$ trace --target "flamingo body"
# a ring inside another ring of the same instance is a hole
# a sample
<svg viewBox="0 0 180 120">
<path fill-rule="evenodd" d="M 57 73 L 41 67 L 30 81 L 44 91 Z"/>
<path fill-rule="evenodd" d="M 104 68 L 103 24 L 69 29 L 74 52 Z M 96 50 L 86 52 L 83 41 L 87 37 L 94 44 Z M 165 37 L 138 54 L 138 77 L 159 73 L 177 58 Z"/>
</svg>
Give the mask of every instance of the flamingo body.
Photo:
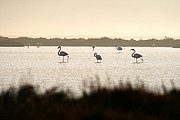
<svg viewBox="0 0 180 120">
<path fill-rule="evenodd" d="M 118 46 L 116 49 L 120 51 L 119 52 L 124 49 L 121 48 L 123 47 Z"/>
<path fill-rule="evenodd" d="M 138 58 L 139 58 L 143 56 L 137 53 L 136 53 L 131 57 Z"/>
<path fill-rule="evenodd" d="M 140 57 L 144 57 L 140 54 L 134 52 L 136 52 L 135 49 L 130 49 L 133 51 L 134 51 L 131 56 L 134 58 L 136 58 L 136 64 L 138 62 L 137 60 L 139 57 L 142 61 L 143 63 L 143 59 Z"/>
<path fill-rule="evenodd" d="M 122 50 L 122 47 L 118 46 L 120 47 L 117 47 L 117 50 Z"/>
<path fill-rule="evenodd" d="M 60 56 L 67 56 L 69 54 L 63 51 L 61 51 L 57 54 Z"/>
</svg>

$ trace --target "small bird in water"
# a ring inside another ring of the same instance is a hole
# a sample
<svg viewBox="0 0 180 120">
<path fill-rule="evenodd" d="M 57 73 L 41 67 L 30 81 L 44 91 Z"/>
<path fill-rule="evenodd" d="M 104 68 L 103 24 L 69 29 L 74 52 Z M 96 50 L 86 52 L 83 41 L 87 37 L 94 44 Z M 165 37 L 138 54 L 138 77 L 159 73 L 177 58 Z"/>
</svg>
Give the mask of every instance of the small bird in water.
<svg viewBox="0 0 180 120">
<path fill-rule="evenodd" d="M 134 58 L 136 58 L 136 64 L 138 61 L 137 60 L 139 57 L 142 61 L 143 63 L 143 59 L 141 57 L 143 56 L 137 53 L 134 52 L 136 52 L 135 49 L 130 49 L 133 51 L 134 51 L 131 56 Z"/>
<path fill-rule="evenodd" d="M 94 53 L 94 58 L 95 56 L 97 60 L 97 64 L 99 60 L 101 62 L 102 61 L 102 57 L 96 53 Z"/>
<path fill-rule="evenodd" d="M 117 49 L 118 51 L 119 49 L 119 52 L 124 49 L 121 48 L 123 47 L 118 46 Z"/>
<path fill-rule="evenodd" d="M 67 56 L 68 59 L 67 60 L 68 63 L 69 57 L 68 53 L 64 52 L 65 51 L 61 51 L 61 46 L 60 46 L 56 49 L 59 49 L 58 54 L 59 56 L 63 56 L 63 63 L 64 61 L 64 56 Z"/>
</svg>

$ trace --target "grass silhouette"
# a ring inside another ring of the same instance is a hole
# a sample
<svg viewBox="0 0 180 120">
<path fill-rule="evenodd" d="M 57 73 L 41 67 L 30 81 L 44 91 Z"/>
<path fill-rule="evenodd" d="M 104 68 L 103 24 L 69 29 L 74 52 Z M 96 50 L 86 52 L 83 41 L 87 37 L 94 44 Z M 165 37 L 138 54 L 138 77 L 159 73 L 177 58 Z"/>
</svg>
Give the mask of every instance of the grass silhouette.
<svg viewBox="0 0 180 120">
<path fill-rule="evenodd" d="M 121 85 L 112 89 L 105 88 L 92 84 L 90 87 L 90 92 L 83 91 L 83 95 L 78 98 L 69 97 L 68 93 L 61 91 L 57 91 L 57 86 L 43 93 L 39 93 L 34 86 L 28 84 L 20 87 L 19 89 L 11 88 L 5 91 L 2 91 L 0 95 L 0 120 L 12 120 L 16 119 L 29 120 L 75 120 L 73 119 L 82 120 L 143 120 L 180 120 L 180 91 L 175 88 L 169 91 L 163 85 L 164 94 L 156 94 L 152 92 L 146 91 L 143 85 L 142 85 L 134 89 L 130 84 L 125 85 Z"/>
</svg>

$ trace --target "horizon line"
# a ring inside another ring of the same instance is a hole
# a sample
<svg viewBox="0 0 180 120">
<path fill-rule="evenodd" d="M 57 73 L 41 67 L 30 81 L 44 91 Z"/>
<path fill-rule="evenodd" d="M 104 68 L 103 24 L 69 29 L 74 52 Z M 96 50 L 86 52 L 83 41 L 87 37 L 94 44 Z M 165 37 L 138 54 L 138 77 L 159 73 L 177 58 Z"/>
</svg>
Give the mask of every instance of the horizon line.
<svg viewBox="0 0 180 120">
<path fill-rule="evenodd" d="M 1 37 L 16 38 L 24 37 L 31 38 L 44 38 L 48 39 L 59 38 L 64 39 L 62 38 L 70 39 L 74 39 L 72 38 L 76 39 L 83 38 L 83 39 L 96 38 L 102 38 L 106 37 L 112 39 L 117 39 L 115 38 L 119 39 L 123 39 L 128 40 L 126 39 L 131 40 L 131 39 L 138 40 L 145 40 L 152 39 L 156 39 L 160 40 L 158 39 L 163 39 L 167 37 L 168 38 L 176 39 L 180 39 L 180 37 L 176 36 L 178 37 L 173 37 L 169 36 L 171 37 L 164 35 L 166 36 L 145 36 L 147 37 L 140 36 L 128 37 L 108 36 L 100 36 L 102 37 L 98 36 L 80 36 L 76 35 L 78 36 L 72 35 L 63 36 L 57 35 L 41 35 L 43 36 L 35 35 L 0 35 Z"/>
</svg>

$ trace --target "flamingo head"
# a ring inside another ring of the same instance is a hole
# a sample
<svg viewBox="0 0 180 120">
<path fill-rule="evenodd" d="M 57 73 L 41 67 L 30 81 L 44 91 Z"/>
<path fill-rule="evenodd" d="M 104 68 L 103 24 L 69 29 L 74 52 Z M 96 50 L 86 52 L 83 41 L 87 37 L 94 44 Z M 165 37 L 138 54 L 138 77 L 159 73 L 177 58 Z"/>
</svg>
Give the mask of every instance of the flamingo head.
<svg viewBox="0 0 180 120">
<path fill-rule="evenodd" d="M 60 47 L 59 45 L 57 49 L 61 49 L 61 45 Z"/>
<path fill-rule="evenodd" d="M 135 49 L 130 49 L 133 51 L 135 51 Z"/>
<path fill-rule="evenodd" d="M 96 57 L 97 53 L 94 53 L 94 57 Z"/>
</svg>

